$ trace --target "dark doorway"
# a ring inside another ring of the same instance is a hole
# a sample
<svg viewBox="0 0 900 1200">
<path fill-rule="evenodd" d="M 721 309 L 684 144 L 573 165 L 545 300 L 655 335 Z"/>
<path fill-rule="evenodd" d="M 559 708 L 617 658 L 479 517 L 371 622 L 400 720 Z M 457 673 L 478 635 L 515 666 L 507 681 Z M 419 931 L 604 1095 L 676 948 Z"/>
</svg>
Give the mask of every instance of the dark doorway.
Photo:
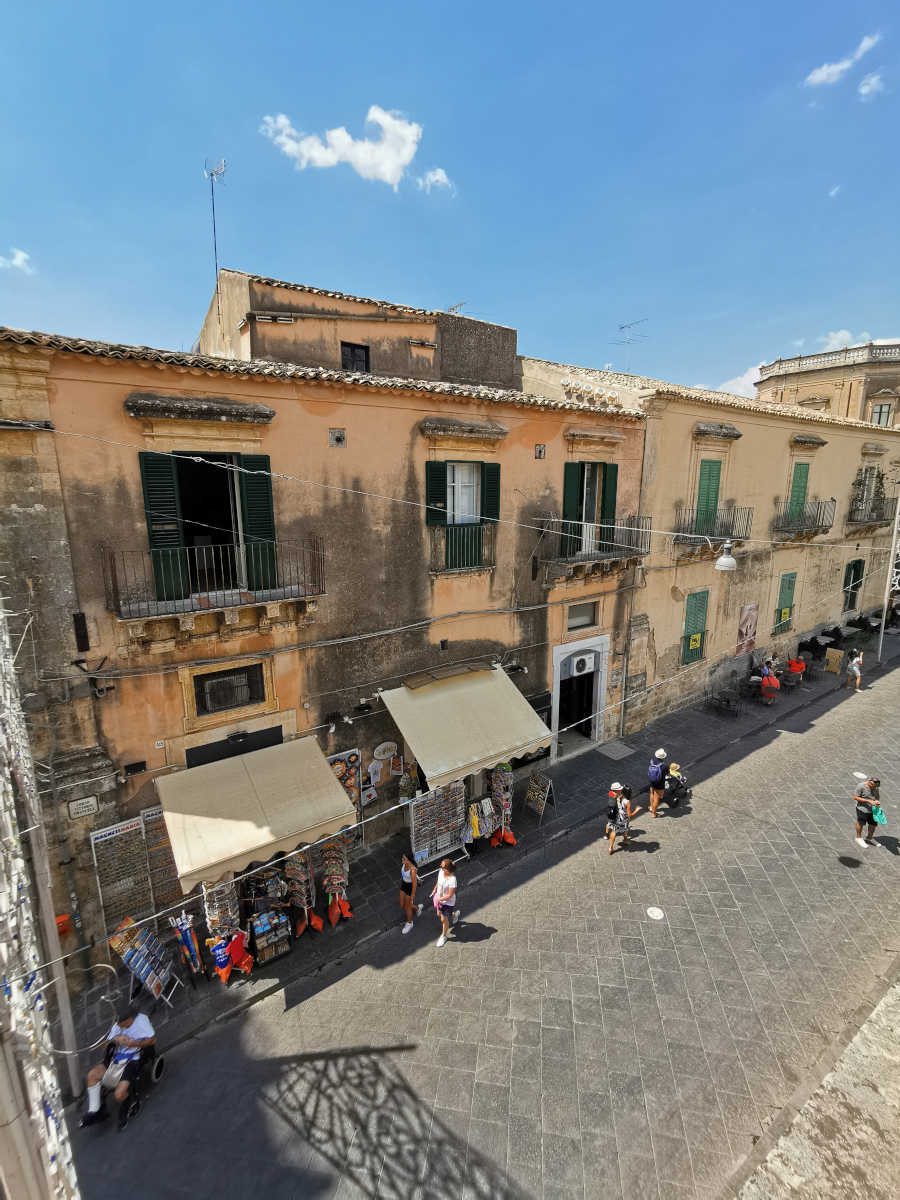
<svg viewBox="0 0 900 1200">
<path fill-rule="evenodd" d="M 559 724 L 560 730 L 574 726 L 573 732 L 577 731 L 587 738 L 591 738 L 592 715 L 595 672 L 589 672 L 565 679 L 560 681 Z"/>
<path fill-rule="evenodd" d="M 230 455 L 204 453 L 205 462 L 196 462 L 182 454 L 176 455 L 176 474 L 184 543 L 187 554 L 191 593 L 200 593 L 240 587 L 239 528 L 234 473 L 213 463 L 229 464 L 233 461 Z"/>
<path fill-rule="evenodd" d="M 189 768 L 207 764 L 278 744 L 283 743 L 283 730 L 281 725 L 253 732 L 238 732 L 222 740 L 191 748 L 186 751 L 186 764 Z"/>
</svg>

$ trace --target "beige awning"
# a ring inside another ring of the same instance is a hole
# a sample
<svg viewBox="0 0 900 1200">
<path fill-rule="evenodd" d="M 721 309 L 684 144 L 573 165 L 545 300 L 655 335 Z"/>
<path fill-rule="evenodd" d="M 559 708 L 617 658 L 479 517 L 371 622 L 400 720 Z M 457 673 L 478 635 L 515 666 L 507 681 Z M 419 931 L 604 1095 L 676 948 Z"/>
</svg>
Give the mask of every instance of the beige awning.
<svg viewBox="0 0 900 1200">
<path fill-rule="evenodd" d="M 552 733 L 501 668 L 462 675 L 411 688 L 404 687 L 382 692 L 381 696 L 432 788 L 447 783 L 483 769 L 550 745 Z"/>
<path fill-rule="evenodd" d="M 358 819 L 353 806 L 313 736 L 308 737 L 157 778 L 156 785 L 169 835 L 181 887 L 185 895 L 199 882 L 214 882 L 230 871 L 239 872 L 253 860 L 265 860 L 278 851 L 287 851 L 335 832 Z"/>
</svg>

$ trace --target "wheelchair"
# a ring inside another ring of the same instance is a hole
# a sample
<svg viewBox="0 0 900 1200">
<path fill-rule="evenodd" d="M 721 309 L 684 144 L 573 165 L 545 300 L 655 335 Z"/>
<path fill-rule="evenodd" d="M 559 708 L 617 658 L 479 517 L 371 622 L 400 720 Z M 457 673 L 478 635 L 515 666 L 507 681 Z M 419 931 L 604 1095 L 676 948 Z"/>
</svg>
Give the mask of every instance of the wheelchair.
<svg viewBox="0 0 900 1200">
<path fill-rule="evenodd" d="M 139 1057 L 137 1077 L 131 1082 L 125 1104 L 125 1118 L 128 1123 L 138 1116 L 142 1107 L 143 1095 L 152 1087 L 162 1080 L 165 1070 L 165 1057 L 157 1053 L 154 1046 L 147 1046 L 142 1049 Z M 104 1051 L 103 1062 L 105 1069 L 111 1063 L 117 1048 L 114 1043 L 109 1043 Z M 101 1108 L 105 1108 L 109 1089 L 103 1088 Z"/>
</svg>

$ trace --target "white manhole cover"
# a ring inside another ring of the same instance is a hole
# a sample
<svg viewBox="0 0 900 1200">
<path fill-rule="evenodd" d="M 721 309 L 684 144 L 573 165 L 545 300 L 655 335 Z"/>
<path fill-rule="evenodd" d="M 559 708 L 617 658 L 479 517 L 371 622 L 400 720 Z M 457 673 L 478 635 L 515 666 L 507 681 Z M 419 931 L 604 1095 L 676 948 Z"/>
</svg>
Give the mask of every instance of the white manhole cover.
<svg viewBox="0 0 900 1200">
<path fill-rule="evenodd" d="M 646 910 L 649 917 L 654 920 L 660 920 L 664 919 L 664 912 L 660 907 L 651 906 Z"/>
<path fill-rule="evenodd" d="M 599 753 L 614 760 L 622 759 L 634 753 L 635 751 L 620 741 L 609 741 L 598 746 Z"/>
</svg>

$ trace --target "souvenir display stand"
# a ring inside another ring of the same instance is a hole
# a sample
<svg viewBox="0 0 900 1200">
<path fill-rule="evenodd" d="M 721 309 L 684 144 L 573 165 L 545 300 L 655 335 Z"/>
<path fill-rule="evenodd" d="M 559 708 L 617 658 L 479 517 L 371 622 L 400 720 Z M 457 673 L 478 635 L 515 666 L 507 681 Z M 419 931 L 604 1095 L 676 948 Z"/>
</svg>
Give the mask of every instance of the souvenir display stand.
<svg viewBox="0 0 900 1200">
<path fill-rule="evenodd" d="M 310 858 L 320 882 L 322 894 L 327 898 L 327 912 L 330 923 L 334 926 L 342 918 L 351 919 L 352 915 L 346 893 L 349 872 L 347 852 L 348 848 L 348 836 L 339 835 L 313 847 Z"/>
<path fill-rule="evenodd" d="M 272 910 L 255 914 L 250 920 L 251 944 L 256 964 L 263 965 L 289 953 L 292 947 L 290 922 L 286 913 Z"/>
<path fill-rule="evenodd" d="M 205 921 L 210 935 L 224 935 L 238 928 L 240 923 L 240 909 L 236 884 L 232 882 L 225 882 L 212 886 L 202 885 Z"/>
<path fill-rule="evenodd" d="M 419 865 L 447 855 L 454 851 L 464 850 L 464 840 L 467 823 L 467 813 L 465 801 L 465 786 L 463 781 L 455 781 L 415 798 L 410 804 L 410 841 L 415 862 Z"/>
<path fill-rule="evenodd" d="M 491 797 L 496 818 L 496 826 L 491 839 L 491 846 L 498 845 L 501 841 L 514 845 L 515 841 L 511 829 L 512 800 L 513 792 L 513 773 L 509 763 L 499 763 L 492 770 L 490 776 Z"/>
<path fill-rule="evenodd" d="M 295 923 L 294 934 L 298 937 L 305 931 L 315 904 L 316 894 L 315 879 L 308 853 L 296 853 L 286 860 L 284 870 L 287 892 Z"/>
<path fill-rule="evenodd" d="M 177 988 L 183 985 L 175 971 L 171 953 L 147 926 L 136 927 L 133 918 L 127 917 L 117 927 L 110 939 L 111 946 L 122 959 L 131 974 L 130 1004 L 142 986 L 156 1000 L 161 1000 L 172 1008 L 172 998 Z"/>
</svg>

